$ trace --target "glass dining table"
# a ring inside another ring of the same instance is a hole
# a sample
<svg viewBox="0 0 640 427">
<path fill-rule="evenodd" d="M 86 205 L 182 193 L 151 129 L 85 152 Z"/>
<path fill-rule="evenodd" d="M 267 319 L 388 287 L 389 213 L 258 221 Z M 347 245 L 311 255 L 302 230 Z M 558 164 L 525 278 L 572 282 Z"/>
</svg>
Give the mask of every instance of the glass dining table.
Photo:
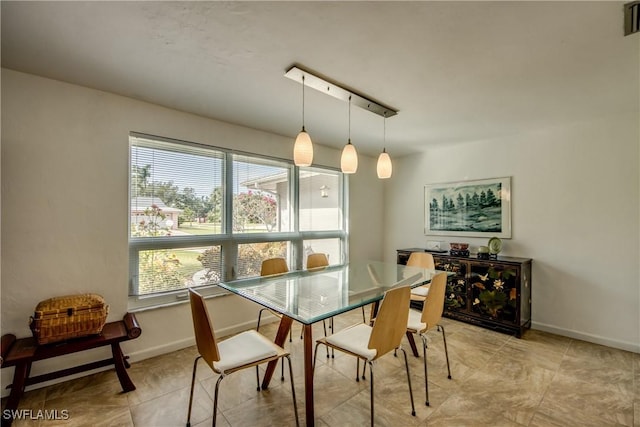
<svg viewBox="0 0 640 427">
<path fill-rule="evenodd" d="M 219 283 L 220 287 L 257 303 L 283 315 L 275 339 L 276 344 L 283 346 L 292 324 L 293 319 L 303 324 L 304 336 L 305 407 L 307 426 L 314 426 L 313 383 L 313 349 L 312 324 L 334 316 L 381 300 L 385 292 L 402 280 L 409 281 L 412 287 L 430 283 L 431 277 L 440 271 L 376 261 L 355 261 L 344 265 L 289 272 L 281 275 L 267 276 Z M 275 369 L 277 361 L 268 364 L 262 383 L 262 389 L 267 389 Z M 378 309 L 375 303 L 373 310 Z"/>
</svg>

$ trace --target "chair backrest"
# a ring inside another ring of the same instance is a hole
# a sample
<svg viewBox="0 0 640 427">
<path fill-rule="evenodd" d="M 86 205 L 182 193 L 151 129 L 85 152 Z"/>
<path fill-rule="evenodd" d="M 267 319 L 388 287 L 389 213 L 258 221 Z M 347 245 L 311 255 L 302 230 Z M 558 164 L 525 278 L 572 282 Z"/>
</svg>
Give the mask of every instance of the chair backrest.
<svg viewBox="0 0 640 427">
<path fill-rule="evenodd" d="M 406 331 L 409 312 L 410 294 L 410 286 L 403 286 L 401 287 L 395 287 L 386 292 L 375 321 L 367 348 L 376 350 L 376 359 L 380 357 L 399 346 Z"/>
<path fill-rule="evenodd" d="M 209 366 L 213 369 L 213 361 L 220 361 L 219 353 L 211 321 L 203 297 L 193 289 L 189 288 L 190 302 L 196 341 L 198 352 Z"/>
<path fill-rule="evenodd" d="M 325 267 L 329 265 L 329 261 L 325 253 L 311 253 L 307 258 L 307 263 L 306 265 L 307 269 L 319 268 L 320 267 Z"/>
<path fill-rule="evenodd" d="M 289 271 L 285 258 L 270 258 L 272 259 L 267 259 L 262 262 L 260 275 L 264 276 L 287 273 Z"/>
<path fill-rule="evenodd" d="M 425 252 L 412 252 L 406 264 L 408 266 L 420 267 L 427 269 L 435 269 L 435 265 L 433 256 L 429 253 Z"/>
<path fill-rule="evenodd" d="M 444 307 L 444 301 L 446 289 L 447 275 L 443 272 L 437 274 L 432 277 L 429 292 L 424 303 L 421 318 L 421 322 L 426 324 L 427 330 L 437 326 L 441 319 Z"/>
</svg>

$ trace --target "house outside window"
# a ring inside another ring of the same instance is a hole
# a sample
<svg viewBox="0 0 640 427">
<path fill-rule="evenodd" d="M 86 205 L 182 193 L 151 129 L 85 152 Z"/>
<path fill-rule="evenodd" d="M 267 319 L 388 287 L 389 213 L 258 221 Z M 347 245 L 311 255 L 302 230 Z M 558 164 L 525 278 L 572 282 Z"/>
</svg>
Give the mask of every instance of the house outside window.
<svg viewBox="0 0 640 427">
<path fill-rule="evenodd" d="M 200 287 L 200 292 L 212 294 L 225 292 L 214 285 L 221 281 L 258 276 L 262 260 L 273 257 L 285 257 L 291 270 L 304 268 L 309 253 L 326 252 L 332 265 L 341 264 L 346 261 L 345 178 L 339 171 L 325 167 L 296 168 L 290 161 L 141 134 L 131 133 L 130 138 L 130 193 L 129 197 L 130 309 L 168 304 L 185 299 L 187 287 Z"/>
</svg>

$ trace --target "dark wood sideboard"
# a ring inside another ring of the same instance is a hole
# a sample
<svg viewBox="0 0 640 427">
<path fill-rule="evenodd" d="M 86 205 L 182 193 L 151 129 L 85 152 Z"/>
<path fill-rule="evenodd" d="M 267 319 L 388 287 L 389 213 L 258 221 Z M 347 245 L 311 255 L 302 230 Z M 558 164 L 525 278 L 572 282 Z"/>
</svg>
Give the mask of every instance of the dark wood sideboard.
<svg viewBox="0 0 640 427">
<path fill-rule="evenodd" d="M 436 269 L 456 273 L 448 279 L 445 303 L 444 316 L 505 333 L 514 334 L 519 338 L 531 324 L 531 259 L 499 256 L 495 259 L 478 259 L 474 253 L 468 257 L 452 256 L 447 253 L 432 252 L 422 248 L 397 249 L 397 263 L 405 265 L 412 252 L 431 252 L 434 258 Z"/>
</svg>

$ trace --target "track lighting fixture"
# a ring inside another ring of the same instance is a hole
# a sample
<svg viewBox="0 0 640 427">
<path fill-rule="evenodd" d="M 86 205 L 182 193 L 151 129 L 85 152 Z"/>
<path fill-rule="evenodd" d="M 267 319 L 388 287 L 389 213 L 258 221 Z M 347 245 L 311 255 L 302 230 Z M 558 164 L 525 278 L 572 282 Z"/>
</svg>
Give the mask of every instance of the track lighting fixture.
<svg viewBox="0 0 640 427">
<path fill-rule="evenodd" d="M 348 141 L 342 150 L 341 161 L 342 172 L 346 174 L 352 174 L 356 172 L 358 167 L 358 157 L 356 148 L 351 142 L 350 134 L 351 114 L 351 103 L 361 108 L 384 117 L 386 127 L 386 118 L 396 115 L 397 111 L 343 86 L 297 66 L 293 66 L 285 73 L 286 77 L 303 84 L 303 105 L 302 110 L 303 116 L 302 130 L 298 135 L 294 147 L 294 161 L 297 166 L 310 166 L 313 158 L 313 148 L 311 139 L 304 127 L 304 89 L 305 85 L 338 99 L 349 102 L 349 122 Z M 390 177 L 392 172 L 391 159 L 384 148 L 378 159 L 378 176 L 382 179 Z"/>
</svg>

